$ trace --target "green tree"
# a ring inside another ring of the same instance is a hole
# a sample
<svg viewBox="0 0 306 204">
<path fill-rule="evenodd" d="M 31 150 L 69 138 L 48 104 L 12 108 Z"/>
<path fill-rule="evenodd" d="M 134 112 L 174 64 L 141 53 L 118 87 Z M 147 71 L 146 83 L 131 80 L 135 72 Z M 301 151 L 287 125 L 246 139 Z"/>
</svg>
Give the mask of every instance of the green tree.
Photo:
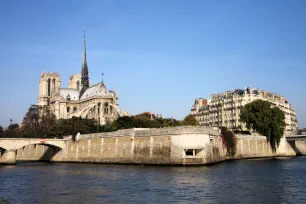
<svg viewBox="0 0 306 204">
<path fill-rule="evenodd" d="M 189 115 L 185 117 L 183 121 L 183 125 L 190 126 L 194 126 L 199 125 L 199 123 L 196 119 L 192 114 L 189 114 Z"/>
<path fill-rule="evenodd" d="M 134 117 L 141 120 L 149 120 L 153 119 L 152 114 L 148 112 L 144 112 L 144 113 L 139 114 Z"/>
<path fill-rule="evenodd" d="M 104 125 L 101 130 L 102 131 L 114 131 L 122 129 L 137 128 L 156 128 L 169 127 L 182 126 L 181 122 L 172 118 L 163 118 L 165 119 L 159 118 L 152 118 L 145 114 L 140 114 L 142 115 L 132 116 L 127 116 L 121 117 L 109 124 Z"/>
<path fill-rule="evenodd" d="M 94 119 L 88 119 L 86 118 L 84 119 L 80 117 L 73 117 L 69 119 L 59 119 L 56 123 L 56 125 L 51 128 L 50 132 L 52 132 L 52 136 L 53 135 L 57 137 L 61 137 L 69 135 L 73 135 L 74 136 L 79 132 L 82 134 L 86 134 L 100 132 L 105 132 L 104 127 L 99 125 Z"/>
<path fill-rule="evenodd" d="M 40 121 L 39 110 L 39 106 L 35 105 L 31 105 L 28 110 L 24 117 L 23 122 L 23 128 L 24 136 L 26 137 L 35 138 L 41 136 L 40 133 L 40 127 L 39 123 Z"/>
<path fill-rule="evenodd" d="M 22 130 L 24 135 L 24 137 L 36 138 L 43 137 L 52 137 L 54 136 L 52 130 L 53 130 L 55 125 L 56 125 L 56 117 L 51 111 L 49 107 L 45 106 L 31 105 L 24 117 L 23 122 L 23 126 Z"/>
<path fill-rule="evenodd" d="M 4 133 L 3 128 L 0 124 L 0 138 L 4 137 L 3 136 L 3 131 Z"/>
<path fill-rule="evenodd" d="M 93 119 L 84 119 L 80 117 L 75 117 L 67 119 L 62 119 L 56 120 L 55 116 L 48 107 L 43 107 L 35 105 L 32 105 L 29 109 L 24 118 L 22 128 L 22 133 L 24 137 L 30 137 L 35 138 L 44 137 L 48 138 L 53 137 L 60 137 L 71 135 L 75 135 L 79 132 L 82 134 L 87 134 L 99 132 L 105 132 L 114 131 L 122 129 L 137 128 L 154 128 L 171 127 L 180 126 L 183 124 L 181 122 L 172 118 L 160 118 L 152 117 L 152 114 L 148 113 L 140 114 L 136 116 L 128 116 L 120 117 L 116 120 L 103 126 Z"/>
<path fill-rule="evenodd" d="M 20 131 L 19 124 L 15 123 L 13 124 L 11 124 L 4 130 L 3 135 L 4 138 L 17 138 L 21 137 L 21 133 Z"/>
<path fill-rule="evenodd" d="M 246 105 L 241 108 L 240 116 L 240 120 L 245 123 L 248 129 L 252 129 L 261 134 L 266 136 L 269 143 L 274 153 L 279 145 L 280 140 L 283 136 L 285 127 L 285 123 L 284 121 L 285 117 L 283 112 L 277 107 L 272 107 L 272 104 L 269 102 L 261 100 L 256 100 Z"/>
<path fill-rule="evenodd" d="M 12 131 L 18 128 L 19 128 L 19 124 L 15 123 L 16 124 L 10 124 L 7 129 Z"/>
</svg>

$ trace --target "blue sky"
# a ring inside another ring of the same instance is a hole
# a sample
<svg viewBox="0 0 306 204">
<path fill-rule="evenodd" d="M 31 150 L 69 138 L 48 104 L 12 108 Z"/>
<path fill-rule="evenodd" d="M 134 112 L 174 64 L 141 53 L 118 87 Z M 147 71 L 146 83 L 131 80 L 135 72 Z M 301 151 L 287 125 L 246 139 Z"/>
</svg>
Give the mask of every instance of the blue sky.
<svg viewBox="0 0 306 204">
<path fill-rule="evenodd" d="M 269 0 L 239 1 L 216 0 L 212 1 L 200 0 L 165 0 L 93 1 L 57 1 L 24 1 L 0 0 L 0 61 L 1 76 L 0 83 L 0 124 L 6 126 L 11 118 L 19 123 L 30 105 L 37 103 L 39 77 L 43 71 L 60 72 L 63 87 L 67 86 L 70 75 L 80 72 L 83 52 L 83 30 L 86 29 L 87 41 L 87 56 L 91 83 L 101 82 L 101 72 L 105 73 L 105 82 L 109 89 L 115 89 L 119 94 L 121 107 L 132 114 L 148 111 L 179 119 L 187 115 L 196 97 L 209 97 L 211 93 L 223 92 L 228 89 L 255 87 L 283 95 L 292 103 L 297 113 L 300 127 L 306 127 L 306 79 L 306 1 Z"/>
</svg>

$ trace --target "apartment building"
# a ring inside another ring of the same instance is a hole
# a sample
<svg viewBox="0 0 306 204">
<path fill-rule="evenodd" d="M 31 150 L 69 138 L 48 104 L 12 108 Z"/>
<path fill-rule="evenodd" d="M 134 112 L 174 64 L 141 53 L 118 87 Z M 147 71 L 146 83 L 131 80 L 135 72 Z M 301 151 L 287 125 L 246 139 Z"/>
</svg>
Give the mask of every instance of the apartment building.
<svg viewBox="0 0 306 204">
<path fill-rule="evenodd" d="M 195 118 L 199 121 L 200 125 L 207 126 L 224 126 L 230 129 L 234 129 L 240 127 L 244 130 L 246 130 L 245 124 L 240 121 L 240 107 L 245 105 L 253 101 L 258 99 L 265 100 L 271 102 L 275 106 L 279 107 L 283 111 L 285 115 L 285 120 L 286 126 L 285 131 L 285 135 L 291 135 L 296 133 L 297 127 L 297 123 L 296 114 L 294 110 L 292 105 L 288 102 L 286 98 L 282 96 L 256 88 L 246 88 L 244 89 L 236 89 L 233 91 L 226 91 L 225 94 L 221 93 L 215 94 L 211 94 L 210 99 L 200 98 L 195 99 L 194 105 L 192 107 L 191 111 Z"/>
</svg>

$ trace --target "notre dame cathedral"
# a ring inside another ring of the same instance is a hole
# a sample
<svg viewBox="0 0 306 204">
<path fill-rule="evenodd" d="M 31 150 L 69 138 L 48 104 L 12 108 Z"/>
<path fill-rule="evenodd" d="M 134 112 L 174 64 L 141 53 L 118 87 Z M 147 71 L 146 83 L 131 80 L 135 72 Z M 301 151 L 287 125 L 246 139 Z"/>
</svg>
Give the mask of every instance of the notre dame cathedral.
<svg viewBox="0 0 306 204">
<path fill-rule="evenodd" d="M 108 90 L 103 81 L 101 83 L 90 85 L 88 73 L 88 69 L 86 57 L 86 40 L 84 34 L 84 53 L 81 74 L 75 74 L 71 76 L 68 84 L 68 88 L 61 88 L 61 79 L 59 73 L 47 72 L 42 73 L 39 82 L 39 88 L 38 105 L 43 106 L 49 106 L 50 108 L 58 119 L 62 118 L 66 119 L 74 117 L 78 117 L 94 119 L 102 125 L 108 122 L 110 122 L 122 116 L 126 116 L 129 114 L 123 111 L 119 108 L 118 95 L 115 91 Z"/>
</svg>

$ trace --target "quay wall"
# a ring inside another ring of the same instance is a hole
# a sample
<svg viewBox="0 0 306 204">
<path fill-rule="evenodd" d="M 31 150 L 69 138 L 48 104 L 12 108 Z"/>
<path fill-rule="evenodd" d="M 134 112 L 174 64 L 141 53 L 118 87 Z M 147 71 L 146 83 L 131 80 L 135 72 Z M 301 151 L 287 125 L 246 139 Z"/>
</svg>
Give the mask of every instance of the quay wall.
<svg viewBox="0 0 306 204">
<path fill-rule="evenodd" d="M 226 148 L 223 144 L 219 129 L 204 127 L 175 127 L 171 128 L 149 129 L 130 129 L 113 132 L 81 135 L 79 141 L 68 140 L 65 148 L 61 149 L 40 145 L 29 145 L 17 150 L 17 161 L 34 161 L 41 160 L 45 161 L 64 162 L 95 163 L 142 164 L 167 165 L 198 165 L 214 163 L 230 159 L 237 159 L 256 158 L 280 156 L 296 156 L 296 152 L 292 148 L 285 139 L 282 139 L 279 147 L 276 153 L 273 153 L 270 146 L 266 141 L 266 137 L 262 136 L 237 135 L 236 155 L 234 157 L 228 156 Z"/>
<path fill-rule="evenodd" d="M 290 143 L 292 147 L 295 151 L 298 156 L 301 156 L 306 155 L 306 141 L 304 140 L 298 140 L 294 141 L 293 142 L 291 141 Z"/>
</svg>

